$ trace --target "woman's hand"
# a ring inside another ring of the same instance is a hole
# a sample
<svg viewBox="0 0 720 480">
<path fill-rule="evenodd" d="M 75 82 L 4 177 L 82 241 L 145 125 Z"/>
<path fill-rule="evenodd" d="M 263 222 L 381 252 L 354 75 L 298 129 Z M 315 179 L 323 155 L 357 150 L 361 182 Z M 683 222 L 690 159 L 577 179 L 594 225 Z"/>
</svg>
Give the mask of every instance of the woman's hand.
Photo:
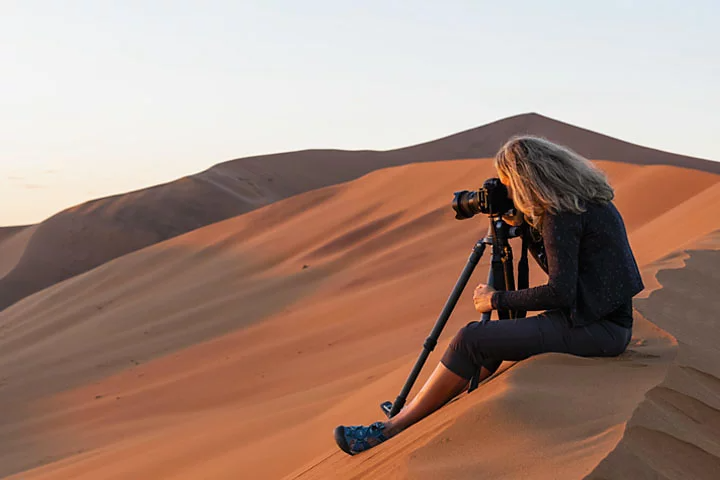
<svg viewBox="0 0 720 480">
<path fill-rule="evenodd" d="M 514 215 L 502 215 L 502 219 L 508 224 L 512 226 L 517 226 L 521 225 L 524 221 L 524 214 L 520 211 L 516 209 Z"/>
<path fill-rule="evenodd" d="M 483 284 L 479 284 L 474 291 L 473 300 L 476 311 L 481 313 L 490 312 L 493 310 L 491 302 L 492 295 L 496 290 L 492 287 L 488 285 Z"/>
</svg>

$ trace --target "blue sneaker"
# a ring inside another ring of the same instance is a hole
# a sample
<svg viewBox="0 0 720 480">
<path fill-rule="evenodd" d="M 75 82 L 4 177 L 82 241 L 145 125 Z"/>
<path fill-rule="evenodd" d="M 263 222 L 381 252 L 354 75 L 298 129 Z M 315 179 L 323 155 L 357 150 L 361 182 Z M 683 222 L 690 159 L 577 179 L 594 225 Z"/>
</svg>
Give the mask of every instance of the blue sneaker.
<svg viewBox="0 0 720 480">
<path fill-rule="evenodd" d="M 335 427 L 334 434 L 337 445 L 345 452 L 351 456 L 369 449 L 383 442 L 388 438 L 383 433 L 385 426 L 382 422 L 376 422 L 367 427 L 363 426 L 352 426 L 348 427 L 342 426 Z"/>
</svg>

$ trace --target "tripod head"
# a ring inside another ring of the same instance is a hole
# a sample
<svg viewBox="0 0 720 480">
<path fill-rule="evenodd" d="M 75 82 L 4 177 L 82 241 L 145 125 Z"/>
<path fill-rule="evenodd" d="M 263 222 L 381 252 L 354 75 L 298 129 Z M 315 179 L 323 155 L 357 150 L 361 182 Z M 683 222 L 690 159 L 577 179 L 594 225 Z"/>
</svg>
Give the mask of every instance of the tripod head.
<svg viewBox="0 0 720 480">
<path fill-rule="evenodd" d="M 515 226 L 510 225 L 502 219 L 502 215 L 494 215 L 488 217 L 489 222 L 486 236 L 481 240 L 485 243 L 493 246 L 496 238 L 499 245 L 504 245 L 509 239 L 523 236 L 525 226 L 527 225 L 525 223 Z"/>
<path fill-rule="evenodd" d="M 489 219 L 488 234 L 478 242 L 487 245 L 491 245 L 492 249 L 491 265 L 488 275 L 488 284 L 498 291 L 509 290 L 515 290 L 515 280 L 513 268 L 513 255 L 512 248 L 509 242 L 511 238 L 521 237 L 525 240 L 528 225 L 524 223 L 518 226 L 511 226 L 503 220 L 501 215 L 490 215 Z M 527 288 L 528 274 L 526 247 L 527 243 L 524 240 L 520 264 L 518 266 L 519 288 Z M 514 312 L 499 310 L 498 315 L 499 319 L 517 318 L 526 312 Z M 490 320 L 491 312 L 482 313 L 481 322 L 486 322 Z"/>
</svg>

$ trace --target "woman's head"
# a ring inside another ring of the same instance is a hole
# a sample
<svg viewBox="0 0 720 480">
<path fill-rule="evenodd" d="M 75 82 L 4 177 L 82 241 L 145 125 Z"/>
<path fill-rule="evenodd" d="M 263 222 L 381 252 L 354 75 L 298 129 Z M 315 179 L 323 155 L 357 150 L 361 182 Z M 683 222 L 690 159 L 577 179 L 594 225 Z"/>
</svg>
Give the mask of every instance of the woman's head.
<svg viewBox="0 0 720 480">
<path fill-rule="evenodd" d="M 510 139 L 497 153 L 494 163 L 501 181 L 508 189 L 515 205 L 526 217 L 533 226 L 539 227 L 543 216 L 547 212 L 552 214 L 563 211 L 579 213 L 584 212 L 584 202 L 606 203 L 614 198 L 614 193 L 604 173 L 583 157 L 569 149 L 542 138 L 531 136 L 517 136 Z"/>
</svg>

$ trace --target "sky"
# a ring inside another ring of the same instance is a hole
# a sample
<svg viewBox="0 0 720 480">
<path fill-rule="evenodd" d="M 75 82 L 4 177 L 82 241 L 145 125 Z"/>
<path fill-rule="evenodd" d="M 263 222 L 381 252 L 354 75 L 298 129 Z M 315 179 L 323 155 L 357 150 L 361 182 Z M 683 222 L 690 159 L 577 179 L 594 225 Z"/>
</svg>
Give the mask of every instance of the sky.
<svg viewBox="0 0 720 480">
<path fill-rule="evenodd" d="M 684 155 L 720 160 L 720 143 L 717 132 L 720 116 L 720 3 L 715 0 L 673 1 L 458 1 L 229 0 L 77 1 L 0 0 L 0 226 L 37 223 L 67 207 L 95 198 L 135 190 L 196 173 L 224 161 L 245 156 L 313 148 L 368 149 L 384 150 L 425 142 L 517 114 L 534 112 L 631 142 Z"/>
</svg>

